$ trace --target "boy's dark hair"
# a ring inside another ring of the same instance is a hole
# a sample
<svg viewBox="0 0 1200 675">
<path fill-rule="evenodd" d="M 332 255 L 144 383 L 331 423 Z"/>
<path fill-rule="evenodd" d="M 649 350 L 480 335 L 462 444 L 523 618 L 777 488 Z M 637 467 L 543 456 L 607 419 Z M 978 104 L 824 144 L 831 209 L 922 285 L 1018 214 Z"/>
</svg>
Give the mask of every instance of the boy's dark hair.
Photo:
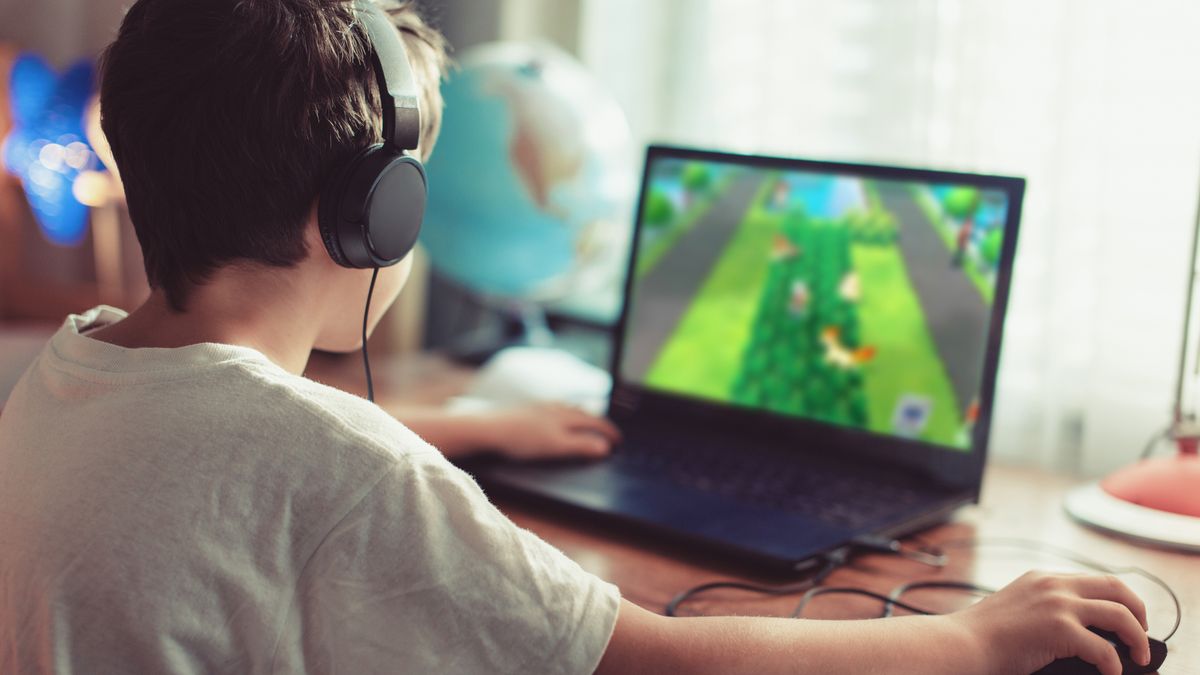
<svg viewBox="0 0 1200 675">
<path fill-rule="evenodd" d="M 337 165 L 366 145 L 380 141 L 378 92 L 369 58 L 369 42 L 349 0 L 138 0 L 127 12 L 116 38 L 101 57 L 101 119 L 125 188 L 129 212 L 142 249 L 150 287 L 162 289 L 174 310 L 183 311 L 189 288 L 203 283 L 214 269 L 237 260 L 290 267 L 307 256 L 303 227 L 325 179 Z M 442 102 L 438 87 L 446 62 L 444 38 L 422 20 L 411 3 L 383 5 L 402 35 L 422 94 L 421 158 L 428 157 L 439 130 Z"/>
</svg>

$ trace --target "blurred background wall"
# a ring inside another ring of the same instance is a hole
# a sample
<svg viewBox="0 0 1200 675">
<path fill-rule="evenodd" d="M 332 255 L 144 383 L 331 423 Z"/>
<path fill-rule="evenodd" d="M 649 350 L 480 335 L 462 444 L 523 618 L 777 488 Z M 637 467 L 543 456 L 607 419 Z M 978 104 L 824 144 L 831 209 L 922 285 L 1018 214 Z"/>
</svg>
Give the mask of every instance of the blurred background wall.
<svg viewBox="0 0 1200 675">
<path fill-rule="evenodd" d="M 104 301 L 120 306 L 133 306 L 146 290 L 140 270 L 140 254 L 127 218 L 120 212 L 116 245 L 122 254 L 122 292 L 104 298 L 96 286 L 95 248 L 91 229 L 78 247 L 53 246 L 38 236 L 15 180 L 0 179 L 0 316 L 12 321 L 58 319 L 66 313 Z M 9 50 L 29 50 L 44 58 L 55 68 L 63 69 L 80 59 L 94 58 L 114 36 L 129 0 L 0 0 L 0 42 Z M 477 45 L 498 40 L 538 40 L 551 42 L 571 53 L 578 53 L 581 4 L 576 0 L 417 0 L 426 16 L 447 35 L 456 56 Z M 405 317 L 399 348 L 442 345 L 465 333 L 499 334 L 511 328 L 504 319 L 453 284 L 445 284 L 435 275 L 430 280 L 428 265 L 422 260 L 407 296 L 422 296 L 418 302 L 398 307 L 393 314 Z M 592 347 L 594 360 L 604 359 Z M 426 303 L 424 296 L 431 294 L 434 300 Z"/>
<path fill-rule="evenodd" d="M 78 58 L 94 56 L 111 40 L 124 8 L 131 4 L 126 0 L 4 0 L 0 5 L 0 40 L 15 42 L 27 49 L 35 50 L 60 68 Z"/>
</svg>

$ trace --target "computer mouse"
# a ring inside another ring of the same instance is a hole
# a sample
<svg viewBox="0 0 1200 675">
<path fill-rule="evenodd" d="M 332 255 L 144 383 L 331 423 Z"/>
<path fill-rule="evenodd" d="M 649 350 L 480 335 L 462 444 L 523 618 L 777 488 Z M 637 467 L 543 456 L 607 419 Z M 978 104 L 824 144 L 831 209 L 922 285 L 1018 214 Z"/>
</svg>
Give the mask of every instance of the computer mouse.
<svg viewBox="0 0 1200 675">
<path fill-rule="evenodd" d="M 1162 666 L 1167 654 L 1167 647 L 1165 643 L 1153 638 L 1149 639 L 1151 658 L 1149 664 L 1142 666 L 1134 661 L 1127 646 L 1122 643 L 1115 633 L 1090 627 L 1091 631 L 1113 644 L 1120 658 L 1123 675 L 1137 675 L 1155 672 Z M 1097 675 L 1100 671 L 1093 665 L 1077 657 L 1056 660 L 1038 671 L 1033 675 Z"/>
</svg>

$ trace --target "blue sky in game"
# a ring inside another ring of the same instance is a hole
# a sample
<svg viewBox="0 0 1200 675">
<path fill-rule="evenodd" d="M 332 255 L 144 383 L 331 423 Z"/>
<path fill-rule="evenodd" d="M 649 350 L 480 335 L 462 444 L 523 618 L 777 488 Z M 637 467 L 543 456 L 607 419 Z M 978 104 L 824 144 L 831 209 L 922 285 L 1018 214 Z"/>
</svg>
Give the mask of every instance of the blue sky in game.
<svg viewBox="0 0 1200 675">
<path fill-rule="evenodd" d="M 808 216 L 823 218 L 839 218 L 852 208 L 865 208 L 865 200 L 860 178 L 807 173 L 788 173 L 781 178 L 788 186 L 788 208 L 801 207 Z"/>
</svg>

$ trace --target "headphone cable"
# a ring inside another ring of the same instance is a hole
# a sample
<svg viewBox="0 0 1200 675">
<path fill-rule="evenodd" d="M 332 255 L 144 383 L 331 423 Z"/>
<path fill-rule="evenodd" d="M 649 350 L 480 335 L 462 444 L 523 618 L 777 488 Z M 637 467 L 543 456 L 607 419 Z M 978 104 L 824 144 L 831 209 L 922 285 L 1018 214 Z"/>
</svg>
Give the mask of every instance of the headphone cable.
<svg viewBox="0 0 1200 675">
<path fill-rule="evenodd" d="M 367 399 L 374 403 L 374 398 L 373 383 L 368 354 L 367 338 L 368 322 L 370 305 L 373 292 L 379 271 L 379 267 L 374 267 L 367 296 L 363 319 L 362 330 L 362 343 L 361 348 L 367 388 Z"/>
</svg>

